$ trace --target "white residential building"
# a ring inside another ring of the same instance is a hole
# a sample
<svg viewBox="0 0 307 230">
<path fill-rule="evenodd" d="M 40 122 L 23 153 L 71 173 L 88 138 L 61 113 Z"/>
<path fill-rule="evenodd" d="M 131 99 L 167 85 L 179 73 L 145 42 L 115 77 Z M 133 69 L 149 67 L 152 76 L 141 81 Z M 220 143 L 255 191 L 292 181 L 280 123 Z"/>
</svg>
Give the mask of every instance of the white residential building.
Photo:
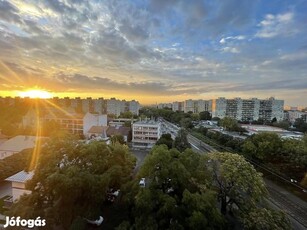
<svg viewBox="0 0 307 230">
<path fill-rule="evenodd" d="M 284 119 L 290 121 L 288 122 L 294 123 L 296 119 L 301 118 L 304 120 L 304 116 L 305 117 L 307 113 L 305 112 L 300 111 L 296 110 L 292 111 L 294 110 L 289 110 L 291 111 L 285 111 L 284 115 Z"/>
<path fill-rule="evenodd" d="M 102 114 L 106 114 L 107 112 L 107 108 L 106 110 L 107 105 L 107 101 L 102 98 L 98 98 L 100 99 L 94 99 L 93 102 L 93 111 L 96 113 Z"/>
<path fill-rule="evenodd" d="M 179 111 L 183 111 L 184 109 L 184 102 L 180 102 L 176 101 L 177 102 L 173 102 L 172 105 L 172 109 L 174 112 Z"/>
<path fill-rule="evenodd" d="M 26 189 L 25 185 L 28 180 L 31 180 L 34 174 L 34 172 L 33 171 L 29 172 L 21 171 L 5 179 L 5 181 L 8 181 L 12 183 L 11 187 L 12 189 L 12 196 L 9 200 L 5 200 L 6 203 L 11 203 L 11 204 L 19 199 L 22 195 L 27 194 L 31 194 L 31 191 Z"/>
<path fill-rule="evenodd" d="M 129 111 L 133 113 L 131 114 L 137 115 L 138 117 L 139 113 L 140 106 L 138 101 L 133 100 L 129 102 Z"/>
<path fill-rule="evenodd" d="M 86 114 L 83 118 L 83 134 L 86 136 L 88 136 L 88 133 L 90 129 L 94 126 L 107 126 L 107 115 L 105 114 L 98 114 L 86 113 Z"/>
<path fill-rule="evenodd" d="M 261 119 L 265 121 L 270 121 L 275 118 L 279 121 L 283 120 L 283 110 L 284 100 L 276 100 L 275 98 L 271 98 L 263 100 L 257 99 L 258 98 L 246 99 L 237 98 L 231 99 L 227 99 L 222 97 L 220 98 L 212 100 L 212 117 L 218 117 L 222 119 L 227 116 L 241 121 L 251 121 Z"/>
<path fill-rule="evenodd" d="M 186 113 L 191 112 L 195 113 L 195 109 L 194 100 L 190 99 L 189 100 L 185 100 L 184 103 L 184 112 Z"/>
<path fill-rule="evenodd" d="M 112 114 L 118 116 L 119 116 L 121 112 L 124 112 L 123 109 L 122 101 L 116 99 L 116 98 L 112 98 L 108 100 L 107 101 L 107 114 Z"/>
<path fill-rule="evenodd" d="M 217 99 L 214 99 L 211 101 L 212 105 L 212 117 L 217 117 L 221 119 L 225 117 L 226 115 L 226 110 L 227 100 L 223 97 L 221 97 Z"/>
<path fill-rule="evenodd" d="M 161 126 L 160 122 L 156 122 L 152 120 L 148 120 L 150 121 L 140 121 L 133 123 L 132 128 L 132 141 L 133 147 L 146 148 L 152 148 L 153 146 L 161 136 L 162 135 Z"/>
</svg>

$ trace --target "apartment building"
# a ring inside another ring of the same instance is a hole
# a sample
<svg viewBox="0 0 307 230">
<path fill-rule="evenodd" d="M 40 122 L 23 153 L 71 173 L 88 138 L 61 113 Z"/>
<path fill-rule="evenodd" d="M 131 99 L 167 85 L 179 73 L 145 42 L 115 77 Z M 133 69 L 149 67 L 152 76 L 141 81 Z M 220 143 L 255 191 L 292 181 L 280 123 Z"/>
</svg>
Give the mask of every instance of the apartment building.
<svg viewBox="0 0 307 230">
<path fill-rule="evenodd" d="M 305 112 L 300 111 L 296 110 L 291 110 L 289 111 L 285 111 L 284 114 L 284 120 L 286 120 L 292 123 L 294 123 L 296 119 L 300 118 L 306 121 L 305 118 L 306 120 L 306 115 L 307 113 Z"/>
<path fill-rule="evenodd" d="M 184 109 L 183 110 L 184 106 L 184 102 L 180 102 L 176 101 L 177 102 L 173 102 L 172 105 L 172 109 L 174 112 L 179 111 L 183 111 Z"/>
<path fill-rule="evenodd" d="M 159 108 L 157 109 L 161 109 L 166 108 L 172 109 L 172 105 L 173 107 L 172 103 L 159 103 L 157 107 Z"/>
<path fill-rule="evenodd" d="M 208 100 L 196 100 L 188 99 L 190 100 L 185 100 L 183 103 L 183 111 L 186 113 L 191 112 L 195 113 L 199 113 L 204 111 L 208 111 L 211 112 L 212 102 Z"/>
<path fill-rule="evenodd" d="M 133 112 L 131 113 L 138 116 L 139 114 L 140 105 L 138 101 L 133 100 L 128 102 L 129 104 L 129 106 L 128 111 Z"/>
<path fill-rule="evenodd" d="M 42 107 L 56 108 L 59 110 L 63 110 L 71 112 L 80 113 L 84 114 L 88 112 L 92 113 L 109 114 L 113 114 L 117 116 L 121 113 L 129 111 L 138 116 L 139 112 L 140 106 L 139 102 L 134 100 L 130 101 L 123 100 L 119 100 L 115 98 L 107 99 L 102 98 L 94 99 L 90 97 L 83 99 L 79 98 L 81 97 L 71 98 L 67 97 L 63 98 L 55 97 L 48 99 L 39 99 L 15 97 L 16 98 L 8 97 L 0 97 L 0 105 L 13 106 L 19 103 L 32 104 L 35 102 L 39 102 L 40 105 L 44 105 Z"/>
<path fill-rule="evenodd" d="M 132 128 L 132 143 L 133 147 L 142 148 L 152 148 L 157 141 L 161 136 L 162 135 L 161 126 L 160 122 L 152 121 L 154 120 L 150 120 L 148 121 L 140 121 L 133 123 Z"/>
<path fill-rule="evenodd" d="M 52 114 L 48 114 L 39 118 L 41 123 L 54 121 L 55 122 L 61 126 L 61 129 L 68 131 L 69 133 L 76 134 L 83 134 L 83 117 L 85 117 L 81 114 L 75 114 L 71 115 L 67 114 L 56 114 L 58 115 Z"/>
<path fill-rule="evenodd" d="M 217 98 L 219 99 L 213 99 L 211 100 L 212 108 L 212 117 L 217 117 L 221 119 L 225 117 L 226 115 L 226 108 L 227 102 L 226 98 L 222 97 Z"/>
<path fill-rule="evenodd" d="M 212 99 L 212 117 L 216 117 L 223 118 L 227 116 L 233 118 L 237 120 L 246 121 L 251 121 L 261 119 L 265 121 L 271 121 L 274 117 L 278 121 L 283 120 L 283 112 L 284 100 L 277 100 L 272 97 L 268 99 L 263 100 L 255 98 L 249 99 L 243 99 L 239 98 L 229 99 L 224 98 Z"/>
</svg>

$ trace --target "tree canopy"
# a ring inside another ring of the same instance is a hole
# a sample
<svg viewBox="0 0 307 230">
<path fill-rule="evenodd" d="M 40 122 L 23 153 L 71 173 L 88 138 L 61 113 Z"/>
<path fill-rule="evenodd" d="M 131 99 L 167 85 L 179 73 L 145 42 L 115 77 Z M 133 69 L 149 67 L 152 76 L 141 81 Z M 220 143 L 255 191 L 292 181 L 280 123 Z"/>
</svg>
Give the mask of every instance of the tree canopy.
<svg viewBox="0 0 307 230">
<path fill-rule="evenodd" d="M 183 152 L 185 149 L 190 148 L 191 148 L 191 144 L 188 141 L 187 136 L 188 134 L 186 130 L 182 129 L 181 128 L 178 132 L 176 137 L 174 141 L 174 148 L 175 148 L 181 152 Z"/>
<path fill-rule="evenodd" d="M 103 142 L 94 141 L 89 144 L 82 143 L 71 138 L 53 138 L 42 150 L 42 154 L 38 164 L 33 178 L 27 185 L 32 192 L 30 195 L 23 196 L 18 203 L 14 205 L 10 211 L 10 215 L 26 218 L 35 218 L 39 216 L 46 219 L 48 226 L 61 226 L 67 229 L 81 218 L 96 219 L 101 215 L 101 208 L 106 198 L 107 192 L 111 189 L 118 189 L 125 183 L 131 179 L 132 169 L 135 163 L 135 158 L 129 154 L 127 147 L 119 144 L 108 146 Z"/>
<path fill-rule="evenodd" d="M 146 177 L 146 188 L 139 188 L 135 197 L 134 220 L 134 225 L 135 229 L 221 229 L 223 225 L 223 219 L 215 205 L 216 199 L 216 193 L 208 188 L 209 182 L 206 178 L 208 178 L 206 167 L 200 160 L 201 156 L 189 150 L 182 153 L 175 149 L 169 150 L 164 145 L 155 147 L 151 154 L 147 157 L 143 166 L 137 178 Z"/>
<path fill-rule="evenodd" d="M 257 172 L 251 164 L 244 159 L 244 157 L 237 154 L 226 153 L 212 153 L 208 154 L 208 165 L 211 172 L 214 187 L 217 187 L 218 191 L 218 197 L 221 207 L 221 213 L 225 215 L 230 213 L 241 221 L 246 229 L 291 229 L 289 221 L 281 211 L 274 211 L 267 208 L 268 206 L 265 200 L 268 194 L 261 174 Z"/>
<path fill-rule="evenodd" d="M 173 141 L 174 141 L 171 136 L 172 135 L 168 133 L 166 134 L 162 134 L 158 141 L 157 140 L 156 145 L 160 145 L 164 144 L 169 148 L 167 149 L 171 149 L 173 146 Z"/>
<path fill-rule="evenodd" d="M 211 114 L 209 114 L 211 113 L 207 111 L 203 111 L 199 113 L 199 119 L 202 120 L 211 120 L 212 118 Z"/>
<path fill-rule="evenodd" d="M 235 207 L 241 212 L 243 213 L 256 205 L 263 197 L 267 195 L 266 189 L 260 173 L 257 172 L 251 164 L 245 161 L 244 157 L 237 154 L 225 153 L 209 153 L 208 158 L 209 167 L 211 170 L 211 175 L 213 176 L 213 180 L 218 189 L 218 196 L 221 202 L 221 211 L 223 214 L 227 214 L 227 206 L 230 210 Z"/>
<path fill-rule="evenodd" d="M 243 149 L 243 153 L 244 153 L 249 156 L 253 157 L 260 160 L 266 160 L 277 154 L 282 146 L 282 144 L 281 140 L 277 134 L 276 133 L 264 132 L 265 133 L 261 133 L 251 136 L 250 138 L 246 139 L 242 147 Z"/>
</svg>

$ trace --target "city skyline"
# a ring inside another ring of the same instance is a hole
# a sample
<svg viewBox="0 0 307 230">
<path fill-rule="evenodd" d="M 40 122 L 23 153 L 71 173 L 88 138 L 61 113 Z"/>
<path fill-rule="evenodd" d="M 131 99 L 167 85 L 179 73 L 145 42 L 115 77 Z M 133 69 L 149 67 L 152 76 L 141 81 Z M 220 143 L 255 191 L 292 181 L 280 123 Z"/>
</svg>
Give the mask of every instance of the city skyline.
<svg viewBox="0 0 307 230">
<path fill-rule="evenodd" d="M 124 99 L 129 100 L 135 99 L 142 104 L 153 104 L 162 102 L 181 101 L 189 99 L 209 99 L 221 97 L 232 98 L 268 98 L 272 96 L 285 100 L 285 105 L 299 106 L 307 106 L 307 39 L 306 16 L 307 5 L 306 1 L 240 1 L 236 0 L 224 1 L 193 1 L 193 5 L 186 1 L 164 1 L 160 0 L 136 1 L 93 1 L 61 0 L 29 1 L 0 1 L 0 96 L 19 96 L 30 89 L 46 91 L 57 97 L 99 97 Z"/>
</svg>

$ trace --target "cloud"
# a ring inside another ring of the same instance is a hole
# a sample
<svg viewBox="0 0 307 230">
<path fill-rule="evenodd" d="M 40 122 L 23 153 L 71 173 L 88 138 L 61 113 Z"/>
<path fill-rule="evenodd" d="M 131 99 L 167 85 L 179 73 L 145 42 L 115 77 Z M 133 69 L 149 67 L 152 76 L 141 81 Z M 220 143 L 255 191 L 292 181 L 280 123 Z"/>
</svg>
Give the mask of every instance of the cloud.
<svg viewBox="0 0 307 230">
<path fill-rule="evenodd" d="M 0 51 L 1 84 L 5 83 L 5 88 L 28 87 L 38 85 L 57 92 L 115 92 L 119 94 L 128 94 L 132 92 L 140 98 L 144 95 L 168 95 L 172 96 L 185 95 L 199 95 L 216 91 L 220 92 L 232 90 L 246 92 L 244 86 L 249 89 L 262 87 L 268 93 L 270 89 L 264 83 L 276 84 L 276 89 L 295 91 L 295 87 L 299 88 L 303 86 L 290 83 L 289 88 L 282 82 L 295 76 L 296 81 L 306 82 L 306 38 L 307 33 L 304 23 L 306 16 L 301 4 L 299 8 L 287 2 L 274 8 L 274 14 L 268 14 L 270 8 L 260 1 L 239 0 L 217 1 L 153 0 L 143 1 L 109 0 L 101 1 L 63 0 L 15 1 L 0 1 Z"/>
<path fill-rule="evenodd" d="M 221 49 L 223 52 L 230 53 L 240 53 L 240 51 L 235 47 L 225 47 Z"/>
<path fill-rule="evenodd" d="M 261 21 L 258 25 L 260 28 L 257 32 L 255 36 L 261 38 L 272 38 L 278 36 L 290 36 L 296 33 L 297 31 L 292 25 L 293 20 L 294 16 L 293 12 L 286 12 L 288 13 L 274 15 L 270 14 L 266 15 L 264 20 Z"/>
<path fill-rule="evenodd" d="M 225 44 L 226 42 L 230 40 L 230 41 L 233 40 L 242 40 L 246 39 L 246 37 L 242 35 L 237 35 L 239 36 L 230 36 L 223 38 L 219 41 L 221 44 Z"/>
</svg>

